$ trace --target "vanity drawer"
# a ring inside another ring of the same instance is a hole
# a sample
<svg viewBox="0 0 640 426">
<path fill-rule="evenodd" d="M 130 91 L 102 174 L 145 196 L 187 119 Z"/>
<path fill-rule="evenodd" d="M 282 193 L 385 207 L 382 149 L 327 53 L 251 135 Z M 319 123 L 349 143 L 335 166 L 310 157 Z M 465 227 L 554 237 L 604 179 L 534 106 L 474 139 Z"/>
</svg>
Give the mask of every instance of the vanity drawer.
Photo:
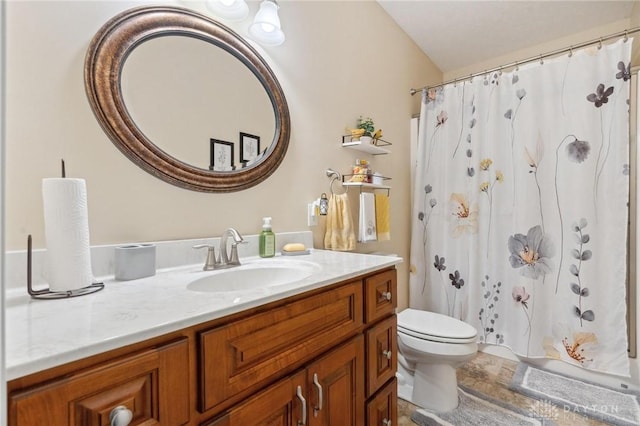
<svg viewBox="0 0 640 426">
<path fill-rule="evenodd" d="M 394 377 L 397 369 L 397 320 L 395 314 L 366 331 L 367 379 L 367 397 L 372 395 L 385 383 L 390 379 Z"/>
<path fill-rule="evenodd" d="M 199 346 L 199 407 L 201 412 L 209 410 L 232 397 L 236 400 L 265 385 L 269 382 L 285 375 L 322 352 L 333 347 L 346 338 L 358 332 L 362 325 L 362 281 L 354 281 L 343 286 L 269 310 L 198 334 Z M 230 404 L 217 407 L 223 409 Z"/>
<path fill-rule="evenodd" d="M 131 424 L 157 425 L 162 424 L 180 425 L 189 422 L 189 370 L 187 337 L 163 346 L 147 350 L 103 365 L 80 371 L 34 388 L 19 391 L 9 395 L 9 410 L 10 426 L 28 426 L 37 425 L 60 426 L 102 426 L 111 424 L 109 417 L 112 410 L 121 405 L 132 412 Z"/>
<path fill-rule="evenodd" d="M 372 323 L 386 316 L 394 314 L 397 303 L 397 279 L 396 270 L 392 269 L 369 277 L 365 279 L 365 323 Z"/>
<path fill-rule="evenodd" d="M 397 421 L 398 416 L 397 411 L 397 380 L 394 378 L 391 382 L 377 393 L 367 404 L 367 426 L 394 426 L 398 424 Z"/>
</svg>

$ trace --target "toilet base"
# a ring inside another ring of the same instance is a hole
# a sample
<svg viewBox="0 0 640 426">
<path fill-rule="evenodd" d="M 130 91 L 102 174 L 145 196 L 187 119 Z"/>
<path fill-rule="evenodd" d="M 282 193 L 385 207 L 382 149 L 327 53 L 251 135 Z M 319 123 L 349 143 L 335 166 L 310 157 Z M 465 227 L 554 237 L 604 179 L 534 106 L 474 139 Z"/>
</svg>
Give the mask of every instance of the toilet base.
<svg viewBox="0 0 640 426">
<path fill-rule="evenodd" d="M 459 402 L 458 397 L 456 369 L 451 365 L 444 363 L 438 364 L 417 364 L 414 374 L 413 381 L 413 389 L 411 397 L 411 402 L 421 407 L 434 412 L 447 412 L 457 408 Z"/>
<path fill-rule="evenodd" d="M 396 371 L 398 397 L 408 402 L 412 402 L 413 384 L 413 373 L 406 369 L 404 367 L 401 363 L 399 363 L 397 373 Z M 399 353 L 399 358 L 401 356 Z"/>
</svg>

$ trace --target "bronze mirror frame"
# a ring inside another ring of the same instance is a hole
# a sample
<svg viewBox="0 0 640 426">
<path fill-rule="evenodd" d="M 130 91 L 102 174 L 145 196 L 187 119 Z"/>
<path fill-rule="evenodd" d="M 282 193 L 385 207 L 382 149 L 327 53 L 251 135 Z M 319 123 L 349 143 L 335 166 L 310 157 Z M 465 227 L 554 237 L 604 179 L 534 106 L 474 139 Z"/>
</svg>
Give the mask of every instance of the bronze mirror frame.
<svg viewBox="0 0 640 426">
<path fill-rule="evenodd" d="M 89 102 L 99 124 L 114 144 L 133 162 L 151 174 L 178 187 L 201 192 L 231 192 L 249 188 L 261 182 L 274 172 L 282 161 L 287 150 L 290 136 L 290 118 L 287 103 L 281 87 L 274 73 L 258 52 L 233 30 L 203 15 L 189 9 L 174 7 L 135 7 L 118 14 L 102 26 L 91 41 L 85 59 L 84 72 L 85 88 Z M 219 172 L 202 169 L 183 162 L 167 154 L 144 135 L 130 115 L 125 105 L 121 88 L 121 73 L 128 55 L 139 45 L 150 38 L 178 35 L 200 39 L 223 49 L 234 56 L 252 71 L 267 92 L 274 110 L 275 120 L 275 132 L 273 141 L 264 155 L 256 164 L 243 169 L 227 172 Z"/>
</svg>

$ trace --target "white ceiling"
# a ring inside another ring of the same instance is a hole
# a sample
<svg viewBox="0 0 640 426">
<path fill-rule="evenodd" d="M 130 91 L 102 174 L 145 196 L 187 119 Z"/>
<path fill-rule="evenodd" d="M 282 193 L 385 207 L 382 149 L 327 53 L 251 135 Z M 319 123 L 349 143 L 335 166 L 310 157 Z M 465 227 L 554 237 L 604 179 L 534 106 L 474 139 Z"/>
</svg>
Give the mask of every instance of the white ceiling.
<svg viewBox="0 0 640 426">
<path fill-rule="evenodd" d="M 385 10 L 443 72 L 447 72 L 471 65 L 515 51 L 630 17 L 635 1 L 518 1 L 512 0 L 508 1 L 396 0 L 377 0 Z"/>
</svg>

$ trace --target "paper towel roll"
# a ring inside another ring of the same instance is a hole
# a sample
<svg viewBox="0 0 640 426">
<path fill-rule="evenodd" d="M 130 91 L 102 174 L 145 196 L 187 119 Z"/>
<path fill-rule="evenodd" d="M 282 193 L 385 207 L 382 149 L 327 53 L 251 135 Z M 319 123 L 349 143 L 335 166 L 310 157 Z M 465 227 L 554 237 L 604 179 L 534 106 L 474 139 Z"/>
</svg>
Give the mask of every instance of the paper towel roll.
<svg viewBox="0 0 640 426">
<path fill-rule="evenodd" d="M 90 285 L 94 281 L 91 268 L 90 245 L 86 189 L 85 181 L 81 179 L 63 178 L 45 178 L 43 182 L 43 197 L 45 226 L 47 269 L 47 278 L 51 291 L 65 291 L 77 289 Z"/>
</svg>

